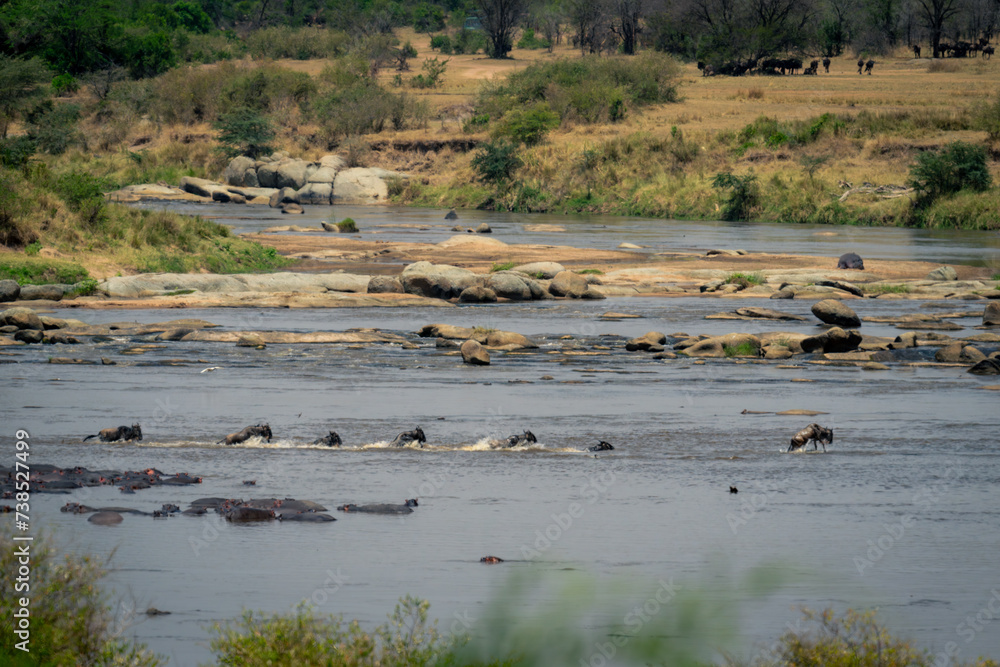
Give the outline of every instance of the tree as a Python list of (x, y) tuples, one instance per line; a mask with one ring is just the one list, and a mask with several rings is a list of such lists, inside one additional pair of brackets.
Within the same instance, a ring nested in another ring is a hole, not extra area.
[(527, 8), (527, 0), (475, 0), (479, 10), (479, 17), (489, 43), (488, 54), (491, 59), (504, 59), (513, 47), (513, 36), (520, 20)]
[(931, 44), (934, 58), (939, 57), (939, 48), (945, 22), (960, 11), (956, 0), (917, 0), (921, 17), (924, 25), (930, 32)]
[(643, 14), (644, 0), (615, 0), (614, 7), (616, 14), (616, 22), (612, 24), (612, 31), (620, 38), (623, 54), (634, 55), (636, 49), (640, 20)]
[(254, 158), (273, 150), (269, 143), (275, 136), (268, 118), (256, 110), (244, 107), (223, 116), (214, 126), (221, 131), (218, 140), (221, 145), (220, 149), (229, 157), (244, 155)]
[(930, 151), (917, 154), (917, 163), (911, 167), (909, 185), (918, 191), (917, 206), (921, 208), (929, 206), (939, 198), (967, 189), (981, 192), (991, 188), (992, 180), (987, 164), (987, 155), (985, 146), (953, 141), (938, 152)]
[(0, 137), (6, 138), (10, 123), (33, 106), (45, 96), (47, 90), (42, 86), (50, 80), (50, 73), (41, 60), (37, 58), (28, 59), (12, 58), (0, 55)]

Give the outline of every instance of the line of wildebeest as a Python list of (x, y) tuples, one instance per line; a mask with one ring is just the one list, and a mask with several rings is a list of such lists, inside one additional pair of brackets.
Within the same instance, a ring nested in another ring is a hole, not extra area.
[[(821, 63), (826, 73), (830, 71), (831, 59), (827, 57), (812, 60), (808, 67), (804, 67), (804, 60), (795, 56), (790, 58), (740, 59), (717, 63), (698, 62), (697, 66), (704, 76), (724, 75), (729, 76), (739, 76), (751, 74), (762, 75), (793, 75), (801, 69), (803, 75), (818, 75)], [(982, 38), (976, 43), (959, 41), (954, 44), (939, 43), (938, 52), (941, 57), (975, 57), (979, 55), (988, 60), (994, 53), (994, 48), (986, 38)], [(876, 62), (872, 59), (859, 58), (857, 65), (859, 74), (865, 73), (871, 76)], [(921, 47), (915, 44), (910, 46), (916, 58), (921, 58)]]

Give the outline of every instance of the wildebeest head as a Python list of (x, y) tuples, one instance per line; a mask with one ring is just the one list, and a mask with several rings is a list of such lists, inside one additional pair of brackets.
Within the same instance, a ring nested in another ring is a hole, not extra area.
[(418, 505), (418, 500), (415, 498), (411, 499), (406, 499), (403, 504), (407, 507), (417, 507)]
[(425, 443), (426, 441), (425, 434), (419, 426), (410, 433), (414, 436), (414, 440), (421, 443)]
[(326, 441), (329, 446), (339, 446), (343, 443), (338, 433), (334, 431), (330, 431)]
[(143, 438), (140, 424), (134, 423), (132, 426), (132, 438), (140, 442)]
[(537, 443), (537, 439), (535, 435), (529, 430), (524, 430), (522, 438), (527, 442), (533, 443)]
[(817, 438), (822, 444), (827, 445), (832, 444), (833, 438), (833, 433), (832, 429), (824, 427), (818, 427), (817, 432)]
[(257, 430), (259, 435), (266, 438), (267, 442), (270, 442), (273, 436), (272, 432), (269, 426), (266, 422), (265, 424), (257, 426)]

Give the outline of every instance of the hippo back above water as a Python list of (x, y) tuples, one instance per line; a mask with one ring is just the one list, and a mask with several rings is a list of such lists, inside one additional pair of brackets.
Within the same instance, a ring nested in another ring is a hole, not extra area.
[(863, 270), (864, 266), (863, 259), (855, 253), (851, 252), (842, 255), (839, 259), (837, 267), (839, 269), (852, 269)]

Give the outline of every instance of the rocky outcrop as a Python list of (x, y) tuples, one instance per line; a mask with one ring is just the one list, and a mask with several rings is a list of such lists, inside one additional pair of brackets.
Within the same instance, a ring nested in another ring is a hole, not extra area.
[(533, 295), (528, 279), (523, 276), (513, 272), (505, 272), (492, 273), (487, 277), (485, 286), (494, 292), (497, 297), (519, 301), (531, 300)]
[(682, 347), (675, 345), (675, 349), (681, 354), (694, 357), (715, 357), (719, 358), (729, 356), (759, 356), (761, 345), (761, 341), (759, 337), (749, 334), (733, 333), (722, 336), (709, 337)]
[(582, 298), (589, 286), (585, 278), (578, 274), (564, 270), (555, 275), (549, 285), (549, 292), (554, 296), (559, 297)]
[(497, 301), (497, 294), (491, 289), (477, 285), (466, 288), (459, 296), (459, 301), (463, 303), (493, 303)]
[(134, 276), (120, 276), (112, 277), (101, 283), (99, 289), (108, 296), (130, 298), (161, 295), (173, 292), (190, 290), (207, 293), (250, 293), (254, 292), (269, 293), (281, 292), (296, 293), (323, 293), (332, 292), (367, 293), (370, 278), (366, 276), (341, 273), (316, 274), (294, 273), (273, 273), (269, 274), (235, 274), (229, 275), (207, 274), (142, 274)]
[(266, 342), (261, 334), (254, 332), (246, 332), (238, 336), (236, 344), (237, 347), (246, 347), (258, 349), (264, 349), (266, 346)]
[(566, 270), (564, 266), (555, 262), (534, 262), (516, 266), (511, 270), (517, 272), (544, 279), (552, 279), (559, 273)]
[(488, 352), (479, 342), (470, 339), (465, 341), (461, 346), (460, 350), (464, 363), (472, 365), (490, 365), (490, 357)]
[(970, 373), (978, 375), (1000, 375), (1000, 361), (993, 359), (985, 359), (977, 363), (967, 371)]
[(935, 360), (940, 363), (969, 363), (973, 364), (986, 359), (986, 355), (978, 349), (959, 341), (945, 346), (937, 350), (935, 354)]
[(814, 304), (811, 309), (812, 313), (824, 323), (842, 327), (857, 327), (861, 325), (861, 320), (853, 310), (838, 300), (830, 299), (825, 299)]
[(480, 342), (485, 342), (486, 338), (485, 332), (478, 336), (474, 329), (446, 324), (430, 324), (423, 327), (417, 332), (418, 336), (449, 339), (475, 339)]
[(952, 266), (942, 266), (927, 273), (926, 280), (937, 281), (952, 281), (957, 280), (958, 277), (957, 272)]
[(449, 299), (457, 297), (467, 288), (481, 284), (483, 279), (472, 271), (449, 265), (437, 265), (424, 261), (409, 264), (402, 273), (401, 282), (405, 292), (422, 296), (443, 299)]
[(504, 331), (492, 331), (487, 334), (486, 343), (487, 347), (500, 348), (538, 349), (538, 344), (520, 333)]

